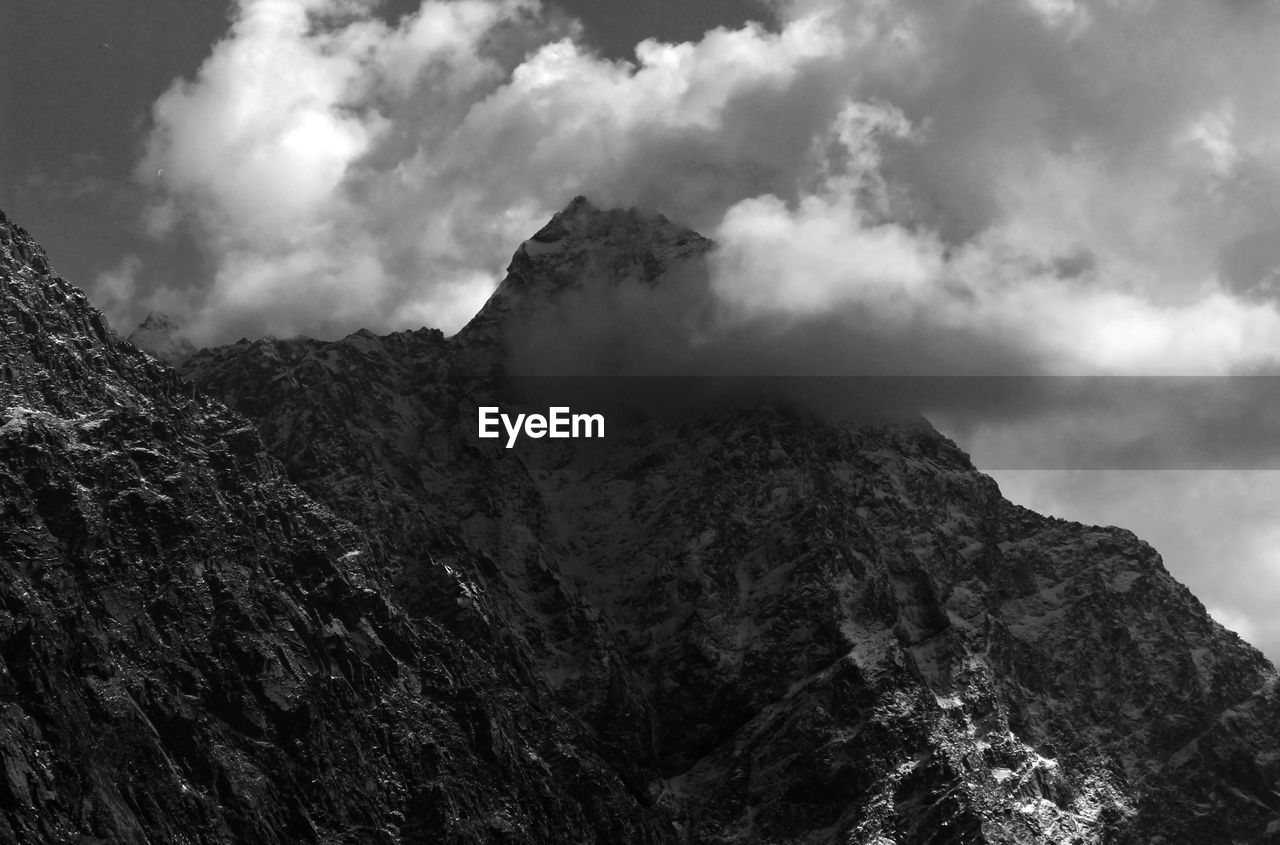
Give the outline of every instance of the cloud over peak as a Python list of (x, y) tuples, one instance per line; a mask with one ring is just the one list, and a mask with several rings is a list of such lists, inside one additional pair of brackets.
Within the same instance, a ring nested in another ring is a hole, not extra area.
[(232, 27), (193, 79), (177, 82), (157, 102), (140, 176), (155, 190), (149, 220), (158, 236), (186, 226), (210, 259), (211, 276), (157, 304), (195, 318), (192, 333), (205, 340), (268, 332), (340, 335), (356, 327), (461, 326), (492, 291), (511, 252), (572, 195), (586, 192), (597, 204), (652, 207), (716, 239), (712, 286), (726, 313), (869, 328), (906, 358), (941, 333), (1010, 345), (1047, 372), (1218, 373), (1271, 367), (1280, 353), (1280, 322), (1272, 296), (1280, 252), (1270, 245), (1280, 193), (1280, 94), (1275, 90), (1277, 17), (1266, 4), (1044, 0), (952, 3), (803, 0), (775, 4), (772, 22), (712, 30), (693, 43), (642, 42), (633, 62), (608, 60), (585, 48), (579, 26), (534, 0), (425, 0), (411, 16), (385, 21), (371, 4), (346, 0), (240, 0)]

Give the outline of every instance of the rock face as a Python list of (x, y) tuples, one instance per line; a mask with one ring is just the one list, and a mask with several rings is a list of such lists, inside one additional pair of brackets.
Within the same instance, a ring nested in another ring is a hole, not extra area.
[(524, 674), (489, 643), (498, 639), (496, 622), (458, 606), (469, 585), (421, 556), (419, 567), (433, 571), (434, 596), (470, 639), (464, 641), (422, 612), (411, 619), (396, 600), (378, 549), (388, 541), (372, 538), (289, 482), (249, 421), (197, 391), (170, 369), (116, 338), (79, 290), (51, 273), (47, 257), (26, 232), (0, 215), (0, 752), (0, 841), (26, 843), (322, 843), (673, 842), (672, 824), (629, 792), (593, 749), (595, 741), (577, 719), (554, 703), (544, 681)]
[(185, 376), (251, 418), (290, 479), (371, 537), (369, 556), (414, 621), (434, 622), (535, 689), (544, 683), (589, 732), (612, 772), (651, 805), (651, 818), (675, 818), (681, 841), (704, 843), (1280, 843), (1280, 713), (1275, 670), (1258, 652), (1211, 620), (1199, 602), (1167, 573), (1155, 551), (1128, 532), (1049, 519), (1007, 502), (957, 447), (922, 421), (877, 426), (832, 423), (786, 405), (706, 407), (678, 418), (638, 415), (595, 451), (555, 446), (513, 450), (475, 437), (475, 407), (501, 397), (508, 368), (504, 347), (523, 315), (567, 303), (566, 292), (678, 283), (710, 248), (706, 240), (653, 215), (597, 209), (578, 198), (516, 252), (507, 279), (469, 326), (452, 339), (427, 329), (378, 337), (364, 330), (339, 341), (267, 340), (202, 351), (182, 364)]

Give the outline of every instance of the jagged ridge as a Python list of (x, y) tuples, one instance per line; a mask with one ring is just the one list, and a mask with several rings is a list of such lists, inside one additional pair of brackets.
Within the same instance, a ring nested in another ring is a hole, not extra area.
[(183, 372), (252, 417), (295, 480), (384, 539), (403, 594), (414, 597), (423, 548), (460, 575), (473, 605), (509, 631), (506, 648), (592, 725), (619, 775), (679, 818), (689, 842), (1226, 843), (1273, 841), (1280, 835), (1275, 672), (1262, 656), (1218, 625), (1132, 533), (1050, 520), (1007, 503), (957, 448), (926, 425), (834, 426), (793, 410), (740, 408), (636, 425), (601, 456), (545, 449), (517, 454), (480, 446), (470, 434), (474, 407), (501, 389), (505, 333), (524, 312), (554, 307), (563, 292), (593, 285), (661, 284), (673, 264), (701, 259), (710, 243), (657, 217), (633, 211), (600, 212), (580, 197), (517, 251), (505, 281), (474, 321), (453, 339), (422, 331), (379, 338), (362, 332), (341, 341), (261, 342), (202, 352)]
[(514, 678), (515, 669), (423, 618), (413, 621), (400, 609), (366, 537), (287, 481), (249, 423), (112, 333), (81, 292), (51, 273), (47, 258), (26, 232), (0, 215), (0, 485), (4, 491), (0, 538), (0, 840), (25, 843), (173, 843), (670, 841), (671, 827), (638, 805), (587, 746), (591, 740), (536, 684)]

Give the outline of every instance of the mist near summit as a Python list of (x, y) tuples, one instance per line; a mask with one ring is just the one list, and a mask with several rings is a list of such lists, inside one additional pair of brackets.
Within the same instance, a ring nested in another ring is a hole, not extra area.
[(210, 342), (269, 333), (325, 336), (430, 325), (456, 330), (492, 292), (513, 249), (577, 192), (600, 205), (651, 208), (712, 238), (711, 286), (723, 315), (788, 329), (836, 325), (874, 338), (883, 372), (917, 368), (921, 352), (950, 337), (938, 361), (964, 371), (1076, 374), (1216, 374), (1270, 371), (1280, 353), (1280, 319), (1274, 303), (1280, 175), (1277, 13), (1269, 4), (1042, 0), (940, 4), (807, 0), (762, 6), (763, 23), (712, 30), (694, 42), (637, 44), (633, 62), (605, 59), (590, 49), (579, 23), (533, 0), (428, 0), (406, 17), (387, 19), (370, 3), (329, 0), (240, 0), (230, 30), (192, 79), (178, 80), (156, 103), (137, 175), (152, 191), (145, 225), (158, 237), (189, 232), (207, 258), (209, 274), (186, 283), (150, 284), (136, 255), (98, 281), (95, 293), (110, 315), (126, 306), (117, 289), (181, 316), (196, 341)]

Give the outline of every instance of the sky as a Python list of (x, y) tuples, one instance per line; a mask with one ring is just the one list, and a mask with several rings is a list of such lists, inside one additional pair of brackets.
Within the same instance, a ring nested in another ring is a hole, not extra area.
[[(1198, 376), (1256, 385), (1227, 377), (1275, 374), (1280, 354), (1280, 62), (1280, 7), (1264, 0), (676, 0), (539, 2), (535, 0), (131, 0), (45, 0), (0, 5), (0, 47), (6, 72), (0, 116), (0, 206), (45, 244), (58, 271), (82, 286), (123, 333), (154, 307), (176, 317), (199, 344), (272, 334), (338, 337), (362, 327), (385, 331), (429, 325), (456, 331), (494, 289), (514, 248), (578, 193), (603, 207), (641, 205), (693, 227), (718, 243), (709, 263), (714, 334), (755, 339), (752, 363), (785, 353), (790, 362), (896, 374), (1064, 376)], [(1033, 413), (941, 414), (937, 419), (1016, 500), (1065, 517), (1127, 526), (1150, 541), (1217, 617), (1280, 658), (1280, 563), (1271, 552), (1280, 523), (1266, 506), (1280, 490), (1269, 454), (1269, 405), (1199, 390), (1175, 399), (1125, 404), (1065, 400)], [(1111, 460), (1169, 439), (1193, 451), (1141, 461)]]

